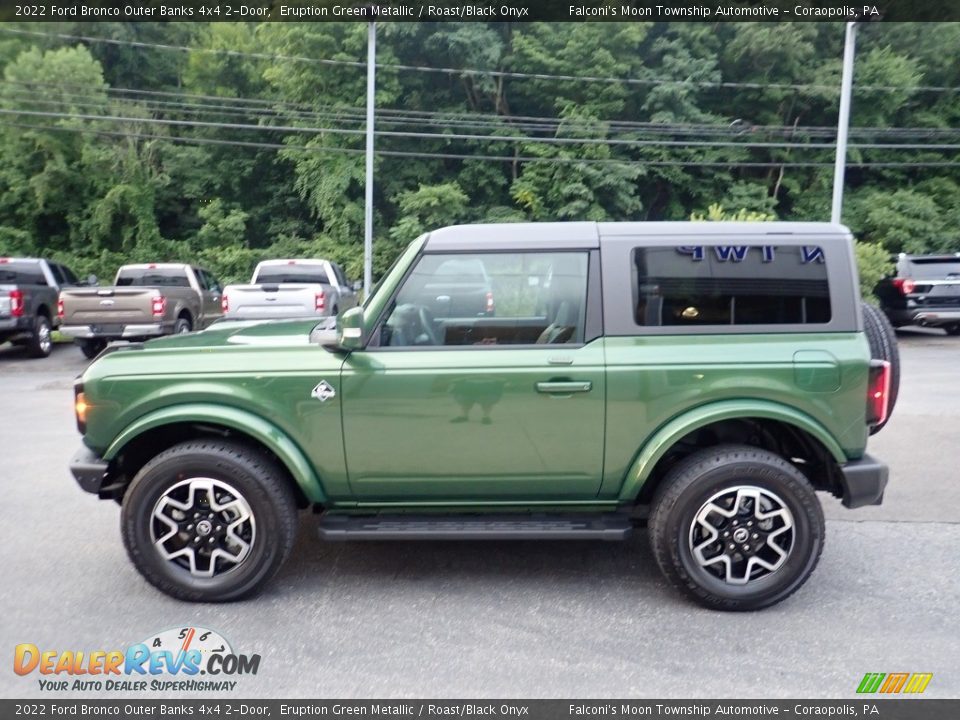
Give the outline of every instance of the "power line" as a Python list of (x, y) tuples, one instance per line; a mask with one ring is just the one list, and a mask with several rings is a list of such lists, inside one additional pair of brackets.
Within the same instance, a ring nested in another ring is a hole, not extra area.
[[(730, 123), (719, 124), (659, 123), (581, 118), (556, 118), (453, 111), (426, 111), (382, 107), (379, 111), (382, 123), (396, 125), (432, 125), (501, 129), (505, 127), (551, 133), (562, 127), (572, 129), (581, 128), (663, 135), (714, 135), (743, 136), (834, 137), (836, 130), (832, 126), (759, 126)], [(362, 109), (349, 107), (330, 107), (324, 110), (302, 110), (278, 111), (268, 106), (310, 108), (307, 104), (264, 100), (121, 88), (103, 88), (109, 93), (195, 99), (207, 99), (231, 103), (267, 105), (249, 110), (250, 116), (265, 116), (332, 119), (363, 124)], [(883, 128), (861, 127), (851, 129), (851, 136), (932, 137), (958, 136), (960, 128)], [(203, 103), (187, 103), (134, 98), (130, 101), (159, 107), (222, 108), (225, 114), (242, 115), (248, 111), (228, 105), (213, 106)], [(90, 97), (103, 100), (86, 86), (28, 81), (0, 80), (0, 84), (47, 88), (87, 88), (87, 93), (63, 94), (68, 97)]]
[[(781, 162), (674, 160), (613, 159), (486, 155), (387, 150), (375, 150), (376, 155), (390, 157), (410, 158), (451, 159), (469, 161), (493, 161), (507, 163), (536, 163), (550, 165), (586, 165), (707, 168), (811, 168), (832, 166), (832, 162), (794, 161)], [(111, 137), (120, 137), (153, 140), (183, 144), (231, 146), (258, 149), (293, 150), (307, 152), (352, 155), (360, 155), (365, 152), (359, 149), (312, 146), (207, 138), (172, 136), (72, 127), (35, 125), (0, 120), (0, 126), (43, 131), (68, 132)], [(960, 167), (960, 161), (912, 161), (908, 162), (872, 162), (850, 165), (857, 169), (884, 168), (947, 168)]]
[[(454, 140), (559, 146), (590, 145), (660, 148), (745, 148), (830, 150), (834, 147), (833, 143), (803, 143), (753, 141), (667, 140), (662, 139), (650, 140), (619, 138), (595, 138), (543, 137), (378, 130), (375, 134), (380, 137), (403, 138), (437, 141), (449, 141)], [(186, 120), (113, 115), (107, 115), (0, 108), (0, 115), (9, 115), (109, 122), (126, 122), (178, 127), (189, 127), (248, 131), (344, 135), (349, 136), (363, 135), (365, 130), (333, 127), (307, 127), (283, 125), (266, 125), (250, 123), (229, 123), (200, 120)], [(849, 147), (865, 150), (960, 150), (960, 144), (898, 143), (853, 143)]]
[[(449, 75), (476, 75), (512, 79), (524, 79), (647, 86), (679, 85), (706, 88), (775, 89), (784, 90), (809, 90), (839, 92), (838, 88), (832, 85), (788, 83), (722, 82), (633, 78), (621, 78), (605, 76), (572, 75), (493, 70), (488, 69), (438, 67), (391, 63), (377, 63), (378, 68), (393, 70), (425, 72)], [(244, 57), (262, 60), (295, 62), (328, 66), (340, 66), (365, 69), (366, 63), (361, 61), (324, 59), (274, 53), (263, 53), (212, 48), (201, 48), (168, 44), (59, 33), (44, 32), (0, 27), (0, 32), (72, 40), (91, 43), (100, 43), (189, 53), (193, 52), (231, 57)], [(903, 86), (862, 85), (853, 87), (855, 91), (914, 92), (960, 92), (960, 87), (936, 86)]]

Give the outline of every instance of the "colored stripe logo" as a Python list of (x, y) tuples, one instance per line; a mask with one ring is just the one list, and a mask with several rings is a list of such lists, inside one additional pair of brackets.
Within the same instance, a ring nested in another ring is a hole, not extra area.
[(855, 691), (859, 694), (871, 694), (875, 693), (890, 694), (922, 694), (933, 677), (933, 673), (901, 673), (866, 673)]

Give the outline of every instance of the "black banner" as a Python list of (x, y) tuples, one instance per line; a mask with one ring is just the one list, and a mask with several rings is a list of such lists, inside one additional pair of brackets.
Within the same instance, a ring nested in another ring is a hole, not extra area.
[(30, 718), (37, 720), (52, 718), (201, 718), (366, 718), (423, 718), (429, 720), (444, 718), (488, 718), (492, 720), (563, 720), (581, 718), (776, 718), (795, 718), (800, 720), (862, 718), (878, 720), (953, 720), (960, 716), (960, 700), (890, 699), (879, 696), (862, 695), (850, 700), (465, 700), (246, 700), (224, 699), (185, 700), (0, 700), (0, 718)]
[(363, 21), (406, 22), (429, 21), (501, 21), (520, 22), (543, 21), (694, 21), (725, 22), (759, 21), (780, 22), (869, 21), (960, 21), (960, 4), (954, 0), (643, 0), (498, 0), (467, 2), (444, 0), (38, 0), (29, 3), (5, 0), (0, 8), (0, 20), (40, 22), (59, 21), (254, 21)]

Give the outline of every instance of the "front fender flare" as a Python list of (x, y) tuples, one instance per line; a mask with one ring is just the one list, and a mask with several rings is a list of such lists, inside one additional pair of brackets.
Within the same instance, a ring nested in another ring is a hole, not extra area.
[(671, 448), (676, 442), (689, 433), (714, 422), (731, 419), (763, 418), (781, 421), (807, 433), (818, 440), (840, 465), (848, 461), (841, 447), (825, 427), (814, 418), (793, 408), (775, 402), (755, 400), (729, 400), (698, 407), (688, 411), (666, 423), (644, 444), (627, 472), (619, 497), (620, 502), (631, 502), (636, 499), (657, 463)]
[(102, 456), (109, 461), (118, 456), (129, 442), (145, 432), (161, 426), (182, 423), (208, 423), (228, 427), (251, 436), (272, 451), (291, 474), (309, 501), (315, 503), (326, 503), (326, 495), (316, 474), (301, 450), (286, 434), (267, 420), (238, 408), (193, 403), (172, 406), (149, 413), (139, 418), (114, 439)]

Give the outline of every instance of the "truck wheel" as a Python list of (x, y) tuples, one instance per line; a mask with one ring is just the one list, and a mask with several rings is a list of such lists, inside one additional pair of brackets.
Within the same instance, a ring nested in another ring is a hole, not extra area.
[(159, 590), (181, 600), (214, 602), (235, 600), (253, 593), (271, 578), (289, 554), (294, 541), (297, 513), (294, 496), (280, 468), (269, 457), (242, 444), (221, 439), (183, 442), (155, 456), (136, 475), (123, 499), (121, 527), (125, 548), (138, 571)]
[(173, 332), (176, 334), (184, 334), (192, 331), (192, 325), (190, 320), (185, 317), (179, 317), (176, 321)]
[(101, 353), (106, 346), (106, 341), (97, 339), (88, 339), (84, 340), (78, 340), (77, 343), (86, 359), (92, 359)]
[(52, 351), (52, 332), (49, 319), (43, 315), (38, 315), (36, 318), (33, 331), (26, 345), (30, 356), (34, 358), (44, 358), (50, 355)]
[(890, 391), (887, 418), (884, 422), (874, 426), (870, 430), (870, 434), (875, 434), (885, 426), (892, 414), (898, 395), (900, 380), (900, 361), (896, 334), (885, 314), (878, 308), (872, 304), (862, 303), (862, 309), (864, 324), (864, 328), (869, 344), (872, 358), (890, 362), (891, 366)]
[(822, 509), (813, 489), (803, 474), (783, 458), (752, 446), (722, 445), (694, 453), (671, 469), (654, 497), (648, 528), (656, 561), (670, 582), (702, 605), (713, 609), (738, 611), (760, 609), (785, 599), (804, 583), (817, 565), (823, 546), (825, 528)]

